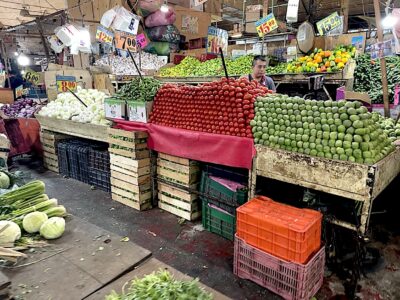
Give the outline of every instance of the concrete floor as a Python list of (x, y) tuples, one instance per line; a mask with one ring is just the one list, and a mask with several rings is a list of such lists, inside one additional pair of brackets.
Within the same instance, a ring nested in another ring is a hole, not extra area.
[[(66, 179), (50, 171), (46, 171), (34, 164), (28, 167), (33, 177), (42, 180), (46, 183), (46, 189), (49, 196), (59, 199), (60, 203), (66, 206), (68, 212), (107, 230), (129, 239), (141, 246), (150, 250), (156, 258), (193, 277), (197, 277), (205, 284), (234, 299), (281, 299), (265, 289), (249, 281), (236, 278), (232, 273), (233, 255), (233, 243), (221, 237), (202, 230), (201, 222), (178, 224), (178, 218), (173, 215), (156, 208), (145, 212), (140, 212), (112, 201), (109, 194), (98, 190), (91, 190), (90, 186), (71, 179)], [(358, 299), (400, 299), (400, 232), (397, 220), (392, 224), (378, 228), (383, 228), (378, 234), (375, 244), (383, 251), (383, 256), (378, 265), (368, 272), (367, 277), (360, 281)], [(323, 287), (316, 297), (318, 300), (327, 299), (346, 299), (342, 282), (334, 275), (330, 275), (325, 278)], [(399, 179), (390, 189), (397, 190), (397, 200), (399, 200), (398, 191)], [(394, 225), (397, 230), (393, 230), (389, 225)], [(389, 205), (384, 200), (382, 205)], [(389, 210), (389, 214), (393, 214), (393, 210)]]

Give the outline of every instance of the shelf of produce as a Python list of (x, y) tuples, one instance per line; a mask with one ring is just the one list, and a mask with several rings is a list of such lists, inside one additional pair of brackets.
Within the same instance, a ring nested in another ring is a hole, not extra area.
[(82, 123), (69, 120), (65, 120), (36, 115), (36, 119), (39, 121), (41, 128), (50, 131), (88, 139), (103, 142), (108, 142), (108, 137), (107, 126), (91, 124), (87, 123)]
[[(396, 150), (374, 165), (366, 165), (348, 162), (308, 156), (303, 154), (274, 149), (264, 146), (256, 145), (257, 156), (254, 161), (251, 177), (251, 197), (254, 197), (257, 176), (260, 176), (293, 184), (357, 201), (362, 202), (362, 211), (360, 225), (360, 231), (364, 234), (367, 229), (373, 200), (385, 189), (400, 172), (400, 148), (396, 148)], [(346, 223), (344, 227), (356, 230), (356, 226)], [(341, 225), (345, 222), (337, 221), (333, 222)]]

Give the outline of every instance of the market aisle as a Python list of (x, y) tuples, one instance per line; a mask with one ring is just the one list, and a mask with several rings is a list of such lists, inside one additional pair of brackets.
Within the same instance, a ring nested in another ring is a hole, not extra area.
[(66, 179), (50, 171), (42, 172), (35, 163), (28, 168), (33, 178), (45, 181), (47, 193), (56, 198), (67, 208), (68, 212), (106, 230), (127, 238), (131, 241), (152, 252), (154, 257), (184, 273), (194, 277), (198, 277), (206, 285), (234, 299), (281, 299), (269, 291), (249, 281), (240, 280), (234, 276), (232, 271), (233, 255), (233, 243), (223, 238), (205, 231), (200, 232), (198, 229), (202, 230), (201, 221), (179, 225), (178, 218), (171, 214), (156, 209), (140, 212), (111, 200), (110, 195), (100, 190), (91, 190), (90, 186), (72, 179)]

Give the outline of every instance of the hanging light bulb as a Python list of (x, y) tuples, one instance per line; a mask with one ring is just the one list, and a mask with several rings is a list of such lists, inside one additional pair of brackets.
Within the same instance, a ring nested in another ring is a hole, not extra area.
[(382, 25), (384, 29), (390, 29), (394, 27), (397, 23), (398, 19), (391, 14), (388, 14), (382, 21)]
[(25, 75), (25, 70), (21, 70), (20, 74), (21, 72), (21, 75)]
[(17, 56), (20, 54), (18, 52), (14, 52), (14, 55)]
[(167, 13), (169, 10), (168, 4), (167, 0), (165, 0), (163, 5), (162, 5), (160, 9), (162, 11), (160, 12)]
[(27, 55), (22, 54), (20, 55), (19, 56), (17, 60), (18, 64), (22, 66), (28, 66), (30, 64), (30, 60), (29, 57), (25, 56)]

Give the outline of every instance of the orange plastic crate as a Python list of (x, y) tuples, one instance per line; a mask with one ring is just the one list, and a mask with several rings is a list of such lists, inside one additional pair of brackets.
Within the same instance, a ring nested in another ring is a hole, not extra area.
[(251, 200), (237, 209), (237, 236), (245, 241), (249, 244), (277, 257), (290, 261), (303, 264), (307, 262), (311, 256), (321, 249), (321, 231), (322, 215), (320, 212), (308, 209), (301, 209), (275, 202), (266, 197), (258, 197)]

